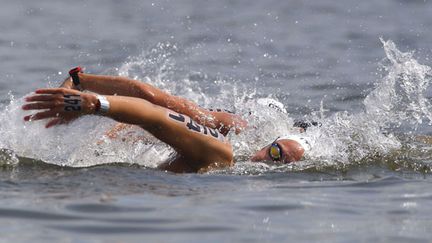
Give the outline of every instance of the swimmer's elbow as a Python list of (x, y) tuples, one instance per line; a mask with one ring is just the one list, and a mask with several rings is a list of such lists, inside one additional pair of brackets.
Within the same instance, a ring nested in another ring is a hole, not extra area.
[(227, 146), (220, 151), (218, 151), (218, 155), (215, 159), (213, 163), (218, 168), (225, 168), (233, 166), (234, 162), (232, 146)]
[(221, 161), (227, 166), (232, 166), (234, 162), (233, 162), (234, 160), (233, 155), (233, 151), (231, 146), (227, 146), (222, 154)]

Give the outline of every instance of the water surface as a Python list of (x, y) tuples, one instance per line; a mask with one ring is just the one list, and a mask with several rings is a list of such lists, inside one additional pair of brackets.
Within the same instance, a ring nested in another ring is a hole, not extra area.
[[(0, 67), (0, 162), (0, 242), (204, 242), (308, 242), (312, 241), (335, 242), (359, 241), (376, 242), (428, 242), (430, 238), (432, 198), (430, 192), (431, 144), (418, 139), (418, 135), (431, 134), (430, 43), (431, 1), (375, 0), (366, 2), (348, 1), (252, 1), (77, 1), (72, 4), (66, 1), (21, 1), (3, 0), (0, 12), (0, 52), (3, 61)], [(229, 137), (235, 149), (236, 165), (230, 169), (204, 174), (173, 174), (153, 169), (173, 152), (169, 148), (138, 129), (133, 129), (124, 136), (147, 136), (147, 142), (107, 141), (103, 133), (115, 123), (102, 117), (85, 117), (69, 125), (44, 130), (42, 122), (24, 124), (22, 118), (26, 113), (20, 109), (22, 98), (37, 88), (57, 86), (70, 68), (77, 65), (86, 66), (86, 72), (121, 75), (145, 81), (177, 95), (185, 96), (206, 107), (225, 107), (243, 115), (253, 125), (241, 135)], [(290, 132), (295, 119), (316, 119), (324, 126), (313, 128), (307, 133), (317, 144), (305, 160), (295, 165), (277, 166), (250, 163), (249, 155), (279, 135)], [(259, 104), (259, 98), (271, 98), (285, 105), (286, 114)]]

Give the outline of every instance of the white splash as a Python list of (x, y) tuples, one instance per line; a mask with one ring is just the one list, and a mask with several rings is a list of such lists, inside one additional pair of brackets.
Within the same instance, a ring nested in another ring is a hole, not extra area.
[[(405, 123), (409, 123), (415, 129), (418, 125), (432, 120), (431, 105), (425, 95), (430, 82), (431, 68), (420, 64), (413, 58), (412, 53), (403, 53), (398, 50), (392, 41), (382, 41), (387, 58), (384, 67), (386, 74), (376, 85), (375, 89), (364, 100), (365, 112), (354, 114), (341, 112), (326, 116), (324, 109), (309, 117), (322, 123), (322, 127), (311, 127), (305, 135), (315, 144), (308, 155), (307, 160), (299, 164), (282, 167), (290, 170), (298, 166), (303, 169), (328, 165), (356, 163), (369, 156), (384, 155), (400, 147), (401, 143), (392, 133)], [(233, 171), (240, 174), (259, 169), (280, 171), (281, 167), (251, 164), (248, 159), (256, 151), (281, 135), (297, 132), (292, 126), (294, 121), (286, 111), (284, 105), (274, 97), (258, 97), (255, 90), (217, 78), (212, 78), (200, 73), (190, 73), (176, 68), (172, 56), (178, 51), (175, 45), (164, 43), (126, 61), (122, 66), (115, 70), (114, 74), (126, 76), (152, 84), (174, 94), (186, 97), (206, 107), (220, 107), (233, 110), (247, 119), (250, 126), (242, 134), (229, 136), (234, 148), (237, 163)], [(59, 165), (79, 167), (83, 167), (115, 162), (136, 163), (146, 166), (153, 167), (165, 160), (172, 154), (173, 150), (141, 129), (127, 129), (119, 134), (119, 139), (108, 139), (104, 134), (116, 123), (106, 118), (93, 116), (84, 117), (66, 126), (60, 126), (48, 129), (44, 128), (45, 121), (24, 123), (23, 116), (28, 113), (20, 110), (24, 100), (11, 97), (11, 102), (0, 113), (0, 148), (12, 151), (17, 155), (32, 158)], [(212, 86), (212, 95), (205, 95), (203, 84)], [(283, 108), (282, 112), (267, 105), (269, 101)], [(138, 137), (144, 137), (144, 141), (136, 141)]]
[(431, 67), (419, 64), (413, 57), (413, 52), (404, 53), (400, 52), (392, 41), (385, 41), (381, 39), (389, 64), (385, 65), (384, 68), (387, 74), (370, 94), (366, 98), (364, 102), (368, 116), (388, 125), (400, 126), (400, 123), (407, 122), (415, 128), (426, 120), (430, 123), (432, 120), (431, 104), (426, 97), (426, 92), (430, 83), (431, 75)]
[[(321, 127), (311, 127), (304, 135), (310, 142), (314, 144), (312, 149), (308, 154), (305, 161), (284, 167), (289, 170), (310, 168), (312, 163), (315, 167), (346, 165), (357, 163), (366, 158), (373, 156), (383, 156), (401, 148), (401, 143), (393, 133), (398, 131), (401, 126), (409, 125), (410, 130), (403, 132), (413, 132), (421, 124), (426, 121), (430, 124), (432, 120), (431, 105), (427, 97), (427, 92), (431, 79), (431, 68), (420, 64), (414, 59), (412, 52), (404, 53), (398, 50), (392, 40), (385, 41), (381, 39), (387, 59), (383, 65), (385, 76), (377, 83), (375, 88), (364, 100), (364, 112), (352, 114), (347, 111), (336, 113), (326, 117), (322, 105), (321, 111), (311, 115), (309, 118), (323, 123)], [(251, 121), (252, 126), (263, 128), (257, 135), (253, 130), (247, 132), (234, 141), (234, 145), (241, 151), (241, 155), (250, 154), (261, 147), (270, 143), (275, 137), (292, 132), (289, 127), (290, 123), (289, 114), (278, 113), (274, 118), (274, 110), (271, 115), (257, 108), (258, 114)], [(234, 169), (239, 173), (244, 173), (244, 166), (239, 165)], [(280, 121), (286, 121), (288, 127), (282, 126)], [(251, 141), (252, 145), (244, 143), (245, 139)], [(278, 170), (277, 166), (272, 166), (272, 170)]]

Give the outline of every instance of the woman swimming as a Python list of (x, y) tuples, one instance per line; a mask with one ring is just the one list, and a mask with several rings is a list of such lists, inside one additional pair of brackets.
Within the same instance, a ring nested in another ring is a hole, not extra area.
[[(108, 117), (122, 123), (137, 125), (151, 133), (155, 137), (173, 147), (177, 153), (174, 157), (159, 166), (160, 169), (176, 172), (204, 172), (216, 168), (225, 168), (233, 165), (233, 153), (231, 143), (224, 137), (231, 129), (238, 133), (247, 126), (247, 122), (237, 115), (223, 111), (209, 111), (184, 98), (171, 95), (151, 85), (124, 77), (84, 74), (79, 67), (71, 70), (70, 75), (59, 88), (48, 88), (35, 90), (35, 94), (25, 98), (26, 104), (21, 107), (25, 110), (39, 110), (34, 114), (23, 117), (25, 121), (50, 119), (46, 125), (47, 128), (56, 125), (65, 124), (83, 115), (100, 115)], [(272, 143), (259, 151), (252, 157), (252, 161), (271, 161), (285, 163), (300, 160), (309, 147), (301, 138), (293, 136), (285, 136), (277, 139)], [(81, 92), (85, 90), (93, 92), (94, 93)]]

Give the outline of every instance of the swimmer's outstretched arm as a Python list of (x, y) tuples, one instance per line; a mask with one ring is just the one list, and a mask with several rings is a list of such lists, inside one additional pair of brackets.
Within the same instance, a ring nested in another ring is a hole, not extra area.
[[(226, 134), (232, 127), (238, 133), (247, 126), (247, 122), (237, 115), (224, 112), (218, 112), (210, 111), (199, 106), (195, 103), (187, 99), (169, 94), (149, 84), (128, 78), (117, 76), (95, 75), (80, 73), (78, 74), (82, 88), (93, 92), (105, 95), (116, 95), (134, 97), (144, 99), (152, 103), (172, 110), (190, 117), (197, 122), (208, 127), (219, 129), (222, 133)], [(62, 87), (69, 88), (73, 88), (73, 84), (70, 77), (62, 85)]]
[[(232, 164), (232, 159), (233, 155), (231, 146), (219, 132), (196, 124), (193, 120), (186, 116), (173, 111), (138, 98), (122, 96), (106, 96), (110, 106), (108, 112), (103, 115), (123, 123), (138, 125), (151, 133), (157, 138), (173, 147), (185, 160), (191, 171), (198, 171), (203, 168), (215, 166), (228, 166)], [(96, 108), (98, 104), (98, 99), (96, 95), (88, 93), (83, 93), (75, 90), (62, 88), (55, 89), (38, 89), (35, 94), (26, 98), (26, 103), (23, 107), (24, 110), (39, 110), (35, 114), (24, 117), (25, 121), (37, 120), (60, 117), (61, 118), (67, 118), (70, 116), (79, 116), (91, 114), (95, 114)]]

